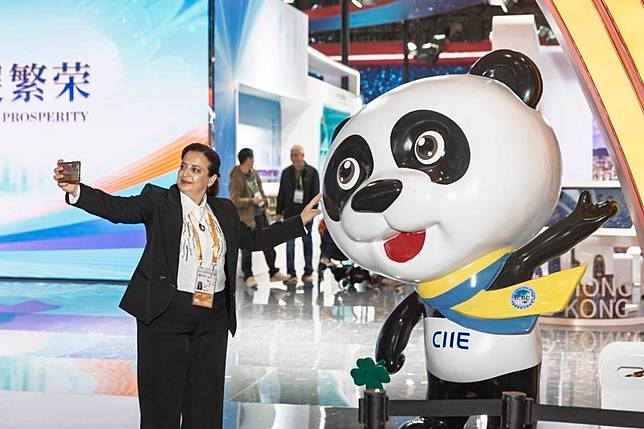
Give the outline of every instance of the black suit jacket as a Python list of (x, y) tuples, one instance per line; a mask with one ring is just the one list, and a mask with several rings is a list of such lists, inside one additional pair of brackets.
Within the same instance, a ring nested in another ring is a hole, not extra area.
[(304, 206), (310, 202), (320, 191), (320, 184), (318, 172), (315, 168), (305, 163), (302, 173), (304, 196), (302, 205), (298, 205), (294, 204), (293, 199), (296, 186), (295, 180), (296, 174), (296, 170), (292, 165), (284, 169), (281, 175), (277, 201), (276, 213), (282, 215), (286, 218), (300, 214)]
[[(180, 194), (176, 184), (169, 189), (147, 184), (139, 195), (130, 197), (119, 197), (110, 195), (100, 190), (81, 184), (80, 197), (74, 205), (88, 212), (114, 223), (144, 223), (146, 232), (146, 246), (120, 303), (121, 308), (144, 323), (149, 324), (168, 308), (176, 292), (179, 252), (183, 218)], [(300, 216), (257, 230), (252, 230), (241, 221), (231, 200), (208, 196), (207, 202), (218, 220), (226, 240), (226, 253), (225, 262), (226, 284), (225, 290), (228, 300), (229, 330), (234, 335), (236, 328), (236, 318), (235, 305), (237, 256), (239, 248), (254, 250), (262, 250), (302, 235), (304, 231)], [(68, 194), (66, 198), (69, 204)]]

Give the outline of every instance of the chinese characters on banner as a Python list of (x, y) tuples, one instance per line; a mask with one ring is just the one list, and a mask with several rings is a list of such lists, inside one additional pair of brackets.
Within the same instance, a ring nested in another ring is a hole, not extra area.
[(11, 77), (11, 82), (15, 83), (14, 97), (12, 101), (22, 100), (25, 102), (29, 102), (34, 98), (43, 101), (43, 89), (38, 86), (45, 83), (45, 79), (43, 76), (46, 66), (42, 65), (32, 64), (31, 66), (25, 65), (22, 66), (14, 63), (10, 71)]
[(50, 122), (86, 122), (88, 111), (43, 111), (39, 112), (29, 111), (4, 111), (4, 108), (23, 106), (36, 106), (45, 101), (52, 101), (68, 104), (90, 97), (90, 65), (77, 60), (76, 62), (65, 62), (55, 65), (49, 65), (33, 63), (29, 64), (14, 63), (9, 65), (0, 65), (0, 97), (1, 121), (5, 123)]
[(87, 99), (90, 94), (87, 88), (89, 84), (89, 65), (78, 62), (72, 63), (64, 62), (59, 66), (51, 66), (52, 73), (48, 73), (49, 66), (33, 63), (31, 65), (13, 64), (9, 71), (9, 81), (2, 73), (4, 69), (0, 64), (0, 103), (6, 98), (6, 94), (2, 94), (7, 86), (2, 84), (8, 81), (13, 85), (12, 102), (21, 101), (27, 103), (37, 100), (43, 101), (45, 96), (43, 87), (49, 74), (55, 84), (63, 87), (55, 98), (63, 97), (72, 103), (79, 95)]
[(74, 102), (74, 94), (76, 90), (80, 96), (87, 98), (90, 94), (87, 92), (82, 90), (80, 86), (89, 84), (88, 78), (90, 73), (87, 70), (90, 66), (86, 64), (81, 66), (80, 62), (76, 62), (72, 69), (66, 62), (63, 62), (61, 67), (54, 67), (58, 72), (53, 79), (57, 85), (63, 85), (63, 89), (56, 97), (60, 97), (67, 92), (69, 97), (70, 102)]

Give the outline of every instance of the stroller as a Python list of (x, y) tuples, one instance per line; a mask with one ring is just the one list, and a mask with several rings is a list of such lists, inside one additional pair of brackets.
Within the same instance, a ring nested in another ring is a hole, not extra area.
[(366, 290), (371, 287), (371, 276), (369, 271), (356, 265), (342, 253), (333, 240), (326, 226), (324, 220), (321, 220), (318, 230), (321, 238), (321, 246), (320, 261), (318, 265), (318, 293), (322, 295), (325, 291), (333, 293), (346, 293), (361, 292)]

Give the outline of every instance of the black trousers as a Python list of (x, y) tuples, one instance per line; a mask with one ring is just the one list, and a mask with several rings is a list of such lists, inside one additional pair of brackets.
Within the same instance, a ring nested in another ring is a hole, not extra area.
[[(252, 252), (249, 250), (241, 249), (242, 256), (241, 267), (245, 279), (253, 275), (252, 268)], [(276, 255), (275, 249), (271, 247), (263, 250), (266, 262), (269, 268), (269, 276), (272, 276), (280, 270), (275, 267)], [(255, 217), (255, 230), (269, 225), (266, 217), (263, 213), (260, 215)]]
[(222, 429), (226, 353), (228, 336), (228, 318), (225, 292), (215, 293), (212, 309), (192, 306), (192, 293), (178, 291), (167, 311), (149, 325), (137, 321), (138, 379), (138, 390), (142, 429)]

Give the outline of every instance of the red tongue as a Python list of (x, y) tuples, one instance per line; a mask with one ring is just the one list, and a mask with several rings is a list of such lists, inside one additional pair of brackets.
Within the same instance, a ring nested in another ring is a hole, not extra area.
[(384, 248), (387, 255), (393, 261), (401, 263), (408, 261), (417, 255), (423, 247), (426, 234), (424, 230), (419, 232), (409, 233), (401, 233), (394, 237), (388, 240), (384, 244)]

